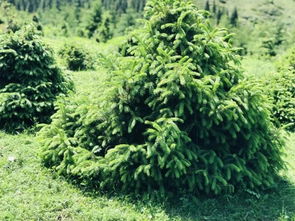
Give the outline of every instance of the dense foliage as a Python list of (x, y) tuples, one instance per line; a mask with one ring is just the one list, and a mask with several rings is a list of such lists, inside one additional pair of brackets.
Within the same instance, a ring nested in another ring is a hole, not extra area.
[[(7, 1), (15, 5), (18, 10), (24, 10), (29, 12), (33, 12), (38, 10), (42, 10), (50, 8), (55, 8), (60, 10), (62, 6), (71, 4), (76, 6), (77, 7), (89, 7), (92, 1), (93, 0), (32, 0), (28, 1), (20, 0), (9, 0)], [(138, 11), (142, 11), (146, 3), (146, 0), (101, 0), (101, 3), (102, 1), (104, 7), (110, 10), (116, 10), (117, 12), (124, 13), (126, 12), (128, 8), (133, 8)]]
[[(45, 32), (46, 35), (57, 36), (67, 36), (74, 35), (82, 37), (88, 36), (89, 38), (94, 37), (99, 41), (104, 42), (113, 37), (113, 35), (123, 35), (128, 29), (137, 24), (136, 20), (138, 17), (142, 17), (142, 11), (145, 4), (145, 0), (66, 0), (42, 0), (28, 1), (8, 0), (11, 4), (10, 5), (17, 9), (17, 14), (24, 14), (21, 16), (13, 16), (16, 17), (22, 17), (26, 18), (31, 15), (37, 13), (40, 19), (40, 23), (46, 27)], [(2, 11), (0, 1), (0, 12)], [(4, 10), (4, 19), (6, 13)]]
[(138, 45), (138, 41), (137, 37), (136, 37), (139, 32), (132, 32), (123, 43), (119, 46), (118, 51), (121, 55), (125, 57), (128, 56), (133, 56), (133, 52), (137, 45)]
[(69, 81), (65, 79), (60, 70), (55, 64), (51, 50), (44, 44), (33, 28), (28, 27), (14, 33), (8, 33), (0, 35), (0, 124), (0, 128), (9, 131), (15, 132), (31, 126), (39, 122), (49, 122), (50, 115), (54, 112), (54, 102), (57, 96), (65, 93), (70, 85)]
[(93, 37), (94, 34), (97, 29), (98, 29), (102, 22), (102, 7), (100, 2), (96, 2), (98, 3), (94, 4), (92, 14), (90, 15), (88, 23), (86, 27), (88, 39), (89, 38)]
[(274, 115), (275, 117), (278, 121), (280, 126), (285, 126), (287, 130), (295, 131), (295, 71), (294, 69), (283, 73), (276, 74), (274, 78), (271, 80), (275, 81), (273, 82), (274, 88), (273, 94), (274, 100)]
[(59, 51), (59, 54), (65, 62), (68, 69), (74, 71), (85, 70), (94, 68), (93, 67), (93, 63), (92, 58), (88, 51), (81, 46), (79, 46), (71, 44), (65, 44), (63, 48)]
[(278, 73), (273, 75), (269, 83), (272, 87), (271, 94), (274, 103), (273, 110), (274, 116), (279, 126), (284, 126), (291, 131), (295, 131), (295, 51), (293, 48), (287, 55), (283, 57), (279, 63)]
[(96, 33), (96, 41), (101, 42), (106, 42), (110, 39), (112, 38), (111, 25), (111, 18), (110, 14), (106, 13), (103, 17), (102, 23), (101, 24)]
[(204, 18), (203, 13), (197, 10), (195, 6), (186, 0), (151, 0), (146, 7), (146, 29), (138, 37), (138, 43), (133, 52), (133, 57), (120, 65), (114, 64), (110, 79), (105, 81), (106, 89), (98, 88), (92, 98), (80, 98), (60, 104), (59, 111), (54, 115), (52, 124), (44, 127), (40, 134), (44, 147), (43, 160), (44, 164), (67, 176), (74, 178), (85, 184), (89, 184), (110, 190), (137, 191), (150, 192), (154, 190), (166, 191), (217, 194), (236, 191), (239, 187), (252, 189), (269, 187), (275, 184), (276, 173), (283, 167), (281, 156), (282, 143), (278, 133), (270, 122), (270, 114), (261, 91), (258, 86), (249, 81), (244, 80), (238, 65), (239, 61), (230, 43), (231, 36), (224, 30), (212, 28)]

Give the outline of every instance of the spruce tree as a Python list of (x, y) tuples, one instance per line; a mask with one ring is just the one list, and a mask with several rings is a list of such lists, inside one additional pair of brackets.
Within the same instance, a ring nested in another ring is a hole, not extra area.
[(81, 8), (82, 6), (80, 0), (75, 0), (74, 5), (75, 8), (74, 13), (75, 18), (78, 23), (80, 22), (81, 16)]
[(95, 32), (99, 27), (101, 25), (102, 19), (102, 9), (101, 2), (99, 1), (94, 4), (93, 10), (90, 16), (88, 23), (86, 27), (87, 33), (88, 38), (94, 37), (93, 36)]
[(230, 18), (230, 24), (234, 26), (237, 26), (238, 19), (239, 15), (238, 17), (238, 11), (236, 7), (235, 7), (233, 12)]
[(235, 191), (240, 188), (260, 189), (272, 186), (276, 183), (275, 178), (283, 164), (280, 154), (282, 146), (281, 140), (270, 120), (270, 114), (260, 88), (244, 78), (239, 65), (239, 58), (234, 52), (229, 40), (230, 36), (226, 31), (213, 28), (204, 18), (204, 14), (187, 0), (150, 0), (146, 7), (145, 17), (146, 23), (145, 29), (137, 37), (139, 42), (135, 47), (132, 59), (113, 70), (111, 87), (104, 94), (100, 94), (100, 99), (92, 104), (85, 104), (83, 108), (74, 105), (62, 106), (60, 110), (54, 117), (53, 124), (43, 128), (41, 134), (44, 144), (43, 161), (45, 165), (53, 168), (60, 173), (77, 179), (85, 184), (89, 184), (110, 190), (117, 190), (141, 192), (150, 192), (157, 190), (163, 192), (182, 192), (216, 194)]
[(209, 0), (207, 0), (205, 5), (205, 9), (206, 11), (210, 11), (210, 5)]
[(34, 26), (27, 26), (14, 33), (6, 33), (0, 35), (0, 129), (6, 131), (15, 133), (21, 131), (38, 123), (46, 123), (50, 122), (50, 115), (54, 113), (54, 103), (58, 95), (65, 94), (70, 87), (69, 81), (65, 78), (60, 69), (56, 66), (52, 51), (40, 38), (39, 33), (36, 33)]
[(43, 28), (41, 24), (37, 15), (34, 15), (32, 19), (34, 26), (35, 24), (36, 29), (42, 33), (43, 33)]
[(216, 19), (217, 21), (216, 22), (218, 26), (219, 24), (223, 14), (223, 10), (219, 9), (218, 10), (218, 14), (217, 12)]
[(283, 24), (278, 24), (275, 32), (274, 35), (274, 42), (275, 46), (280, 46), (285, 40), (285, 29)]
[(291, 48), (282, 58), (278, 63), (278, 73), (272, 75), (270, 79), (271, 80), (267, 82), (267, 86), (270, 87), (270, 95), (272, 98), (273, 104), (273, 110), (272, 112), (277, 126), (282, 127), (295, 133), (295, 48)]
[(102, 22), (99, 28), (98, 29), (96, 36), (97, 38), (96, 40), (99, 42), (105, 42), (112, 38), (111, 27), (111, 16), (108, 12), (104, 14)]
[(215, 0), (213, 2), (213, 6), (212, 11), (215, 15), (217, 11), (217, 8)]
[(118, 3), (116, 5), (116, 10), (119, 14), (124, 13), (126, 13), (128, 7), (128, 3), (127, 0), (118, 0)]

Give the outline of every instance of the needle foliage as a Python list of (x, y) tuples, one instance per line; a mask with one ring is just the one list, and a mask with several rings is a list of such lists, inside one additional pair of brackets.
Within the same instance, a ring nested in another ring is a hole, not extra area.
[(187, 192), (195, 194), (220, 194), (226, 192), (233, 192), (240, 188), (259, 189), (273, 186), (278, 172), (283, 166), (281, 151), (283, 144), (279, 134), (272, 125), (269, 110), (260, 87), (244, 79), (239, 67), (239, 59), (230, 43), (231, 36), (227, 31), (213, 28), (206, 20), (203, 12), (198, 10), (189, 0), (151, 0), (146, 7), (145, 16), (146, 20), (145, 29), (138, 37), (138, 42), (132, 53), (133, 57), (123, 64), (114, 65), (110, 81), (106, 81), (105, 90), (99, 88), (92, 99), (79, 99), (62, 104), (58, 112), (54, 115), (52, 124), (44, 127), (39, 136), (44, 146), (43, 163), (64, 175), (101, 189), (132, 192), (151, 192), (155, 190), (165, 193), (170, 192)]
[(54, 111), (54, 107), (53, 103), (58, 95), (65, 94), (71, 86), (71, 82), (63, 76), (60, 70), (55, 64), (52, 52), (42, 41), (37, 32), (31, 27), (26, 27), (14, 33), (5, 33), (0, 35), (0, 129), (12, 132), (20, 131), (41, 122), (48, 123)]

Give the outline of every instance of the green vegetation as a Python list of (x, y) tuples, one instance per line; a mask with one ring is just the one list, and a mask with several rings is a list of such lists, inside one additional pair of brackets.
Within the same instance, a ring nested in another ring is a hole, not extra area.
[(88, 38), (94, 37), (93, 36), (95, 32), (98, 28), (100, 24), (102, 21), (102, 8), (100, 2), (99, 2), (94, 5), (93, 11), (90, 17), (90, 19), (87, 26), (86, 25), (87, 34)]
[(152, 0), (146, 9), (147, 19), (145, 34), (138, 36), (140, 40), (132, 60), (126, 66), (134, 68), (118, 67), (111, 80), (116, 83), (107, 94), (100, 90), (94, 93), (101, 95), (97, 100), (102, 104), (95, 108), (96, 100), (84, 106), (82, 102), (64, 102), (59, 107), (58, 113), (54, 115), (52, 124), (43, 128), (41, 132), (42, 144), (45, 148), (43, 156), (44, 164), (64, 175), (96, 187), (136, 192), (152, 192), (156, 190), (162, 192), (186, 192), (216, 194), (235, 191), (238, 187), (253, 189), (271, 187), (276, 183), (275, 177), (283, 165), (280, 155), (282, 147), (282, 142), (277, 131), (272, 126), (268, 110), (265, 106), (266, 102), (258, 89), (253, 88), (253, 82), (244, 82), (240, 71), (234, 64), (239, 62), (233, 53), (233, 48), (227, 42), (229, 37), (227, 33), (209, 26), (200, 12), (188, 2), (166, 0), (160, 3)]
[(274, 115), (275, 117), (281, 125), (285, 125), (286, 128), (294, 132), (295, 130), (295, 73), (293, 69), (292, 71), (288, 71), (286, 72), (280, 73), (274, 77), (273, 81), (276, 81), (275, 87), (273, 92), (274, 100)]
[[(35, 0), (30, 1), (14, 0), (8, 0), (8, 2), (14, 4), (18, 10), (22, 10), (30, 12), (32, 12), (40, 10), (53, 9), (61, 10), (63, 7), (71, 5), (75, 5), (77, 7), (87, 7), (91, 4), (91, 0), (45, 0), (41, 1)], [(136, 10), (137, 11), (142, 11), (145, 5), (146, 1), (147, 0), (101, 0), (102, 3), (105, 8), (109, 10), (113, 9), (120, 13), (124, 13), (126, 12), (128, 8), (132, 8)]]
[(295, 0), (195, 0), (191, 3), (186, 0), (16, 0), (1, 0), (0, 5), (0, 128), (0, 195), (0, 220), (235, 220), (271, 220), (288, 221), (295, 220), (295, 135), (295, 85), (294, 14)]
[(90, 54), (89, 53), (86, 49), (82, 48), (82, 46), (71, 45), (69, 44), (65, 44), (63, 48), (58, 52), (59, 54), (65, 62), (68, 69), (74, 71), (83, 70), (92, 69), (94, 64)]
[(283, 57), (282, 61), (279, 64), (278, 71), (279, 73), (274, 75), (271, 83), (270, 84), (274, 86), (272, 93), (273, 98), (274, 96), (274, 115), (277, 120), (281, 125), (285, 125), (288, 130), (295, 131), (295, 68), (294, 70), (295, 64), (295, 58), (294, 56), (295, 52), (294, 47), (287, 55)]
[(119, 46), (118, 51), (120, 54), (121, 55), (125, 57), (129, 56), (133, 56), (137, 45), (138, 45), (139, 41), (137, 37), (135, 37), (139, 35), (140, 31), (136, 32), (132, 32), (123, 43)]
[(97, 36), (96, 38), (98, 42), (106, 42), (113, 37), (112, 36), (112, 35), (110, 27), (111, 25), (111, 15), (109, 14), (105, 14), (102, 21), (100, 28), (98, 29)]
[(199, 7), (205, 9), (209, 7), (211, 15), (212, 24), (216, 24), (222, 27), (227, 27), (235, 33), (234, 42), (235, 46), (243, 48), (242, 54), (265, 56), (273, 57), (282, 52), (292, 43), (294, 34), (294, 23), (292, 22), (295, 18), (292, 9), (295, 5), (295, 2), (291, 0), (262, 0), (258, 1), (252, 0), (243, 1), (239, 0), (207, 0), (209, 1), (201, 0), (197, 0), (196, 3)]
[(0, 90), (0, 128), (10, 132), (14, 132), (22, 130), (41, 122), (48, 123), (51, 115), (54, 111), (54, 102), (59, 95), (66, 94), (71, 85), (70, 81), (63, 76), (59, 68), (55, 66), (55, 62), (51, 51), (42, 41), (36, 32), (33, 27), (25, 27), (24, 29), (13, 33), (5, 33), (0, 36)]

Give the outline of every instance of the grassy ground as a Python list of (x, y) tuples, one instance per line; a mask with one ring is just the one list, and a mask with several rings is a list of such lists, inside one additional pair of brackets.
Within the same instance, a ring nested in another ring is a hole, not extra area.
[[(222, 196), (217, 198), (205, 199), (193, 199), (189, 197), (185, 197), (172, 200), (161, 203), (145, 200), (134, 200), (129, 199), (125, 196), (111, 196), (95, 193), (85, 193), (80, 189), (70, 184), (41, 166), (38, 156), (40, 148), (33, 135), (8, 135), (0, 132), (0, 220), (117, 220), (157, 220), (161, 221), (168, 220), (261, 220), (269, 221), (272, 220), (295, 220), (295, 185), (291, 182), (295, 181), (295, 169), (291, 168), (283, 174), (288, 177), (290, 182), (280, 182), (278, 190), (270, 190), (263, 193), (246, 192), (238, 194), (234, 196)], [(295, 134), (290, 136), (288, 144), (288, 150), (287, 160), (294, 166), (293, 160), (295, 155)]]
[(53, 175), (41, 166), (38, 156), (39, 148), (32, 135), (24, 135), (12, 136), (0, 133), (0, 138), (0, 202), (0, 220), (95, 220), (145, 220), (149, 217), (157, 217), (161, 220), (166, 220), (169, 218), (161, 208), (147, 206), (143, 205), (140, 209), (127, 201), (117, 198), (110, 198), (102, 196), (96, 197), (83, 195), (83, 193), (65, 181)]

